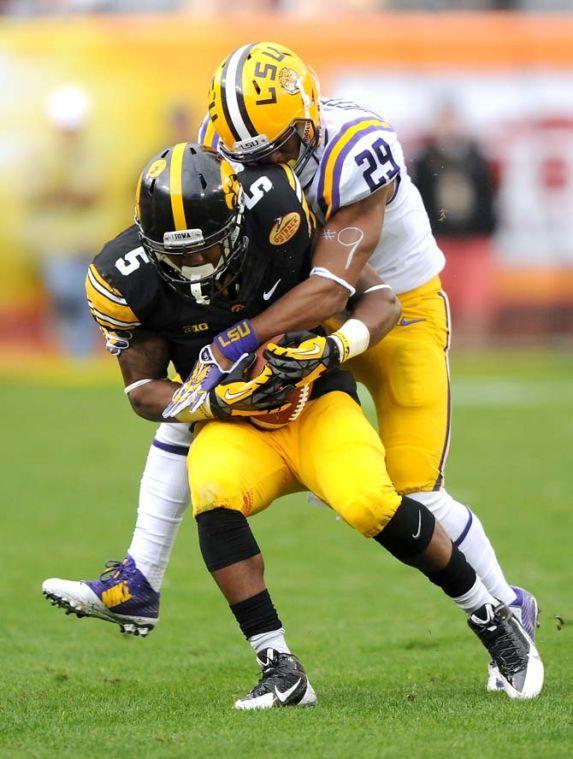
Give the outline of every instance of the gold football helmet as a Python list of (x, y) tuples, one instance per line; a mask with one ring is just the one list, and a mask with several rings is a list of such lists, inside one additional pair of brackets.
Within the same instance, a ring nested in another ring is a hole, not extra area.
[(232, 53), (216, 69), (209, 95), (209, 114), (212, 123), (221, 140), (219, 147), (224, 156), (231, 160), (246, 164), (263, 162), (270, 154), (279, 149), (295, 134), (301, 139), (301, 149), (294, 169), (299, 172), (308, 160), (318, 140), (320, 123), (319, 100), (319, 85), (316, 75), (294, 52), (282, 45), (270, 42), (246, 44)]

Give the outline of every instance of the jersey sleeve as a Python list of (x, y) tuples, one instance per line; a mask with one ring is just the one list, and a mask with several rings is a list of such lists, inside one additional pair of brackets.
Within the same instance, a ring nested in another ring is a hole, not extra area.
[(136, 315), (121, 292), (110, 284), (93, 262), (89, 267), (85, 283), (86, 292), (89, 308), (92, 315), (105, 334), (111, 332), (120, 334), (130, 332), (142, 326), (141, 322)]
[(320, 163), (317, 190), (318, 205), (326, 221), (341, 208), (359, 201), (398, 178), (403, 167), (403, 155), (394, 130), (389, 124), (381, 119), (372, 117), (363, 118), (344, 124), (328, 143)]
[(203, 146), (217, 150), (219, 145), (220, 139), (213, 126), (213, 124), (208, 113), (207, 114), (201, 124), (198, 133), (198, 143)]

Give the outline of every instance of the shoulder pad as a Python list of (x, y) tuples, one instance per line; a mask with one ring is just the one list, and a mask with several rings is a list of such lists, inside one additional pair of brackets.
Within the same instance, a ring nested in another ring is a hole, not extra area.
[(132, 289), (129, 285), (128, 275), (138, 270), (142, 263), (149, 263), (149, 259), (139, 244), (139, 239), (134, 227), (130, 227), (111, 241), (107, 243), (88, 268), (85, 285), (89, 308), (98, 325), (106, 330), (119, 331), (130, 331), (142, 325), (134, 310), (137, 306), (131, 302), (130, 293)]
[(345, 123), (329, 140), (321, 160), (318, 173), (317, 200), (326, 221), (342, 207), (357, 202), (394, 180), (400, 172), (403, 159), (401, 150), (394, 130), (387, 122), (376, 117), (363, 115), (359, 118)]
[(311, 211), (299, 180), (293, 170), (287, 164), (280, 164), (261, 167), (247, 167), (238, 175), (243, 189), (246, 208), (256, 217), (259, 223), (264, 222), (267, 218), (270, 226), (274, 225), (279, 217), (284, 217), (289, 214), (298, 214), (300, 220), (305, 226), (310, 240), (316, 227), (316, 221), (314, 215)]

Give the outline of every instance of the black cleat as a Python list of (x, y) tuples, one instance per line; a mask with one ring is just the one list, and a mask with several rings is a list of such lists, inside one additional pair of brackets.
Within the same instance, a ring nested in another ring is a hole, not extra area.
[(235, 702), (235, 708), (240, 710), (263, 709), (288, 706), (314, 706), (317, 701), (316, 695), (308, 680), (303, 667), (299, 660), (293, 654), (281, 653), (269, 648), (257, 656), (257, 661), (262, 670), (261, 680), (250, 693)]
[(519, 621), (507, 605), (500, 603), (499, 605), (485, 604), (468, 617), (468, 624), (480, 639), (491, 655), (493, 662), (497, 667), (505, 691), (510, 698), (530, 699), (538, 696), (543, 686), (544, 672), (543, 664), (535, 645)]

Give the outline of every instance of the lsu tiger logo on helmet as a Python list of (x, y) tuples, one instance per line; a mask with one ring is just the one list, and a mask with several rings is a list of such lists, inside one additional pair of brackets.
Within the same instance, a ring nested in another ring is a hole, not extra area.
[(320, 126), (319, 87), (316, 75), (291, 49), (272, 41), (246, 44), (233, 52), (216, 68), (209, 95), (209, 113), (212, 124), (221, 141), (219, 147), (224, 156), (234, 161), (245, 164), (258, 163), (283, 146), (295, 135), (300, 139), (300, 153), (294, 170), (300, 172), (318, 141)]

